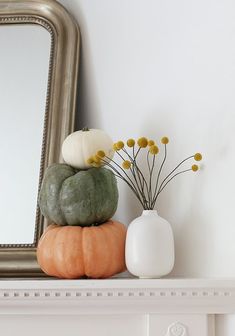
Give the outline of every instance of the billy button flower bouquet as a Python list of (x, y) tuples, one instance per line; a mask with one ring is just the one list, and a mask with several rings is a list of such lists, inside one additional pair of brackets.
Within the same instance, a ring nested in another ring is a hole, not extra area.
[[(87, 163), (95, 167), (99, 167), (103, 165), (106, 165), (112, 169), (115, 175), (125, 181), (134, 193), (141, 204), (144, 210), (153, 210), (160, 194), (165, 188), (175, 177), (190, 171), (197, 172), (199, 168), (198, 164), (193, 164), (189, 167), (183, 168), (183, 165), (190, 160), (201, 161), (202, 157), (201, 153), (196, 153), (187, 157), (177, 164), (165, 177), (161, 178), (163, 170), (167, 157), (167, 146), (170, 140), (165, 136), (161, 140), (164, 150), (162, 161), (161, 160), (157, 173), (156, 170), (156, 159), (159, 153), (159, 148), (154, 140), (149, 140), (145, 137), (141, 137), (136, 141), (133, 139), (127, 139), (126, 146), (122, 140), (114, 143), (113, 148), (120, 160), (117, 161), (107, 156), (105, 152), (101, 149), (92, 157), (88, 158)], [(138, 162), (140, 152), (144, 149), (147, 149), (146, 159), (147, 163), (147, 174), (144, 174)]]

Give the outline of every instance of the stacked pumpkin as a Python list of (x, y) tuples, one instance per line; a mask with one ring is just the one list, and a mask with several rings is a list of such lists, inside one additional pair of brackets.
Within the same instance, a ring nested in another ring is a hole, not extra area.
[(124, 225), (111, 219), (117, 209), (118, 197), (117, 181), (112, 171), (104, 167), (95, 168), (88, 165), (87, 159), (96, 153), (100, 148), (105, 149), (109, 156), (113, 157), (112, 141), (106, 133), (100, 130), (84, 129), (73, 133), (66, 138), (62, 147), (62, 153), (65, 163), (52, 165), (46, 170), (39, 196), (39, 204), (42, 214), (53, 223), (46, 229), (39, 242), (37, 250), (37, 257), (39, 265), (46, 274), (62, 278), (79, 278), (85, 276), (91, 278), (106, 278), (125, 270), (125, 245), (126, 229)]

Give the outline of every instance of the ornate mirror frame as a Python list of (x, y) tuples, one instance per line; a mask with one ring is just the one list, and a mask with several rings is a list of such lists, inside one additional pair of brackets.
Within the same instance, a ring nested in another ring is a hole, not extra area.
[[(77, 81), (79, 58), (79, 30), (75, 21), (62, 5), (53, 0), (12, 0), (8, 1), (0, 0), (0, 30), (2, 25), (27, 24), (33, 24), (42, 26), (50, 33), (51, 39), (51, 46), (48, 76), (47, 98), (45, 104), (44, 130), (43, 132), (39, 184), (39, 188), (46, 167), (52, 163), (61, 161), (60, 147), (65, 137), (74, 130), (76, 102)], [(0, 244), (0, 277), (9, 277), (44, 276), (37, 263), (36, 258), (36, 249), (38, 241), (44, 229), (48, 224), (40, 213), (39, 208), (35, 210), (36, 216), (34, 240), (32, 244)]]

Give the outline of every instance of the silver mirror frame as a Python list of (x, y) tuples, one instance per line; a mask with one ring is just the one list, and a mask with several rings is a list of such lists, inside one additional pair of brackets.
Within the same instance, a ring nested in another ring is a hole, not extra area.
[[(41, 181), (46, 167), (52, 163), (61, 162), (61, 145), (66, 136), (74, 130), (76, 106), (77, 80), (78, 76), (79, 54), (79, 30), (75, 21), (63, 6), (53, 0), (22, 0), (24, 1), (12, 0), (8, 1), (0, 0), (0, 25), (13, 24), (35, 24), (43, 27), (51, 34), (51, 47), (47, 94), (45, 105), (44, 129), (42, 143), (41, 159), (39, 183), (38, 190), (40, 187)], [(34, 210), (36, 219), (34, 241), (32, 244), (0, 244), (0, 277), (33, 277), (44, 276), (44, 274), (40, 269), (36, 259), (36, 250), (39, 238), (48, 224), (47, 220), (42, 217), (38, 208)]]

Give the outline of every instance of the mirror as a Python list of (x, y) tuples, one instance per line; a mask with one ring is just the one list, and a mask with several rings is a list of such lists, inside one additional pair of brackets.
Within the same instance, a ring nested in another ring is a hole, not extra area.
[(38, 240), (48, 223), (41, 215), (37, 205), (37, 197), (43, 175), (46, 167), (52, 163), (61, 161), (60, 147), (65, 137), (74, 130), (78, 61), (79, 40), (78, 27), (68, 12), (60, 4), (52, 0), (16, 1), (0, 1), (0, 90), (1, 94), (0, 105), (0, 153), (2, 160), (0, 170), (0, 276), (39, 276), (43, 274), (40, 270), (36, 260), (36, 249)]
[[(26, 25), (6, 25), (1, 27), (0, 34), (0, 44), (1, 48), (0, 61), (0, 90), (1, 94), (0, 105), (0, 145), (0, 154), (3, 162), (0, 166), (0, 203), (2, 211), (0, 213), (0, 244), (32, 244), (34, 240), (34, 226), (37, 201), (37, 187), (39, 178), (41, 150), (46, 99), (51, 39), (50, 33), (44, 28), (38, 25), (24, 24)], [(23, 222), (19, 225), (21, 218)]]

